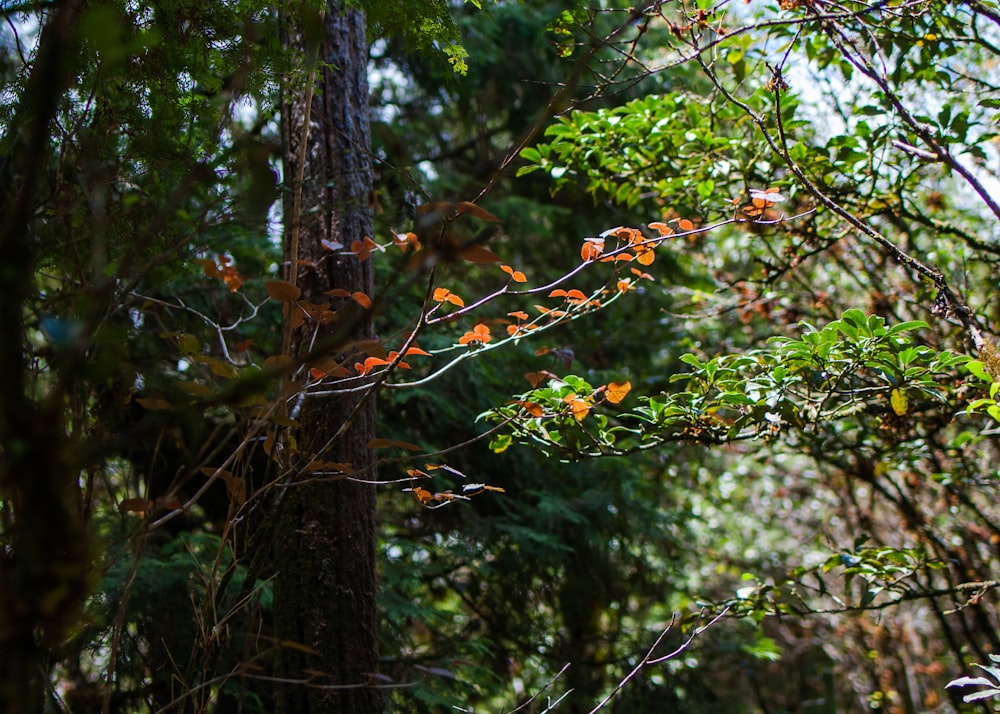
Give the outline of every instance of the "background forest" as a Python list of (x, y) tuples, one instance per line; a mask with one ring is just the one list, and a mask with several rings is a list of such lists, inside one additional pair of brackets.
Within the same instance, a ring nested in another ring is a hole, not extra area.
[(627, 4), (609, 0), (262, 2), (257, 0), (3, 1), (0, 67), (0, 710), (7, 712), (989, 712), (1000, 689), (997, 587), (1000, 583), (1000, 363), (994, 336), (1000, 332), (1000, 5), (992, 0), (673, 0)]

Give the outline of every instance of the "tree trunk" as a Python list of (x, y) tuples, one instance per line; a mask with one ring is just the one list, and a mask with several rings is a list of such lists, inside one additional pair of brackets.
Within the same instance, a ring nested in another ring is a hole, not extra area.
[[(337, 0), (328, 0), (325, 16), (313, 15), (305, 3), (283, 25), (283, 39), (290, 58), (318, 57), (313, 95), (302, 87), (287, 90), (282, 115), (285, 198), (286, 262), (302, 292), (301, 299), (316, 303), (330, 302), (325, 293), (336, 288), (373, 295), (373, 261), (337, 255), (324, 247), (322, 240), (347, 246), (372, 234), (372, 218), (369, 199), (372, 188), (367, 73), (368, 49), (364, 14)], [(278, 670), (282, 679), (309, 680), (309, 684), (283, 684), (276, 690), (278, 711), (300, 713), (309, 712), (368, 713), (381, 711), (381, 693), (372, 686), (377, 668), (377, 633), (375, 551), (375, 487), (346, 480), (327, 480), (286, 488), (279, 509), (276, 542), (275, 621), (279, 640), (305, 645), (316, 655), (294, 646), (280, 648)], [(374, 481), (373, 457), (367, 445), (375, 433), (374, 399), (370, 399), (354, 414), (359, 395), (305, 401), (298, 417), (299, 467), (313, 459), (352, 464), (355, 476)], [(301, 356), (325, 342), (337, 355), (349, 352), (350, 341), (373, 336), (370, 316), (355, 303), (334, 299), (332, 309), (339, 310), (339, 320), (315, 332), (315, 322), (291, 332), (290, 354)], [(325, 451), (321, 451), (353, 415), (351, 425)]]

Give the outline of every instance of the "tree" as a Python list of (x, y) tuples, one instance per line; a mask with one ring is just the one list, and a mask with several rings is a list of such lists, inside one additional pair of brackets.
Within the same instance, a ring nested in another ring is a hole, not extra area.
[[(280, 501), (276, 540), (279, 567), (275, 585), (277, 637), (305, 646), (281, 651), (281, 674), (292, 679), (302, 679), (306, 670), (323, 671), (336, 688), (326, 690), (295, 685), (278, 690), (283, 712), (323, 711), (368, 712), (381, 710), (379, 690), (371, 686), (378, 668), (375, 557), (375, 469), (370, 443), (375, 437), (375, 399), (372, 393), (361, 390), (324, 400), (307, 399), (292, 408), (299, 424), (300, 448), (313, 461), (335, 462), (356, 478), (299, 485), (294, 482)], [(286, 176), (295, 177), (283, 203), (286, 231), (285, 263), (300, 299), (318, 305), (334, 292), (374, 297), (373, 261), (336, 254), (329, 246), (361, 244), (373, 234), (371, 215), (372, 172), (367, 148), (370, 144), (367, 78), (368, 48), (364, 13), (333, 2), (320, 17), (310, 17), (302, 9), (287, 16), (283, 42), (294, 56), (311, 58), (306, 88), (291, 87), (282, 112), (283, 165)], [(327, 309), (338, 309), (339, 321), (312, 329), (299, 319), (299, 329), (292, 328), (300, 303), (288, 303), (285, 317), (290, 356), (305, 361), (310, 353), (350, 356), (353, 344), (374, 339), (371, 313), (349, 297), (339, 299)], [(313, 72), (318, 76), (318, 90), (313, 92)]]
[[(20, 43), (5, 77), (4, 145), (29, 189), (5, 206), (30, 206), (3, 249), (30, 273), (3, 325), (21, 337), (7, 355), (19, 397), (3, 407), (4, 568), (42, 574), (5, 598), (5, 612), (29, 612), (18, 633), (22, 703), (133, 709), (377, 708), (372, 618), (372, 531), (322, 560), (346, 579), (322, 579), (330, 600), (319, 611), (305, 574), (325, 535), (369, 524), (362, 516), (322, 521), (323, 514), (372, 509), (370, 480), (386, 495), (379, 527), (384, 682), (414, 684), (384, 696), (401, 710), (514, 706), (547, 685), (565, 711), (648, 710), (652, 703), (749, 711), (799, 707), (947, 709), (943, 686), (967, 655), (984, 663), (995, 642), (995, 510), (992, 503), (996, 357), (991, 344), (995, 213), (990, 186), (997, 89), (981, 70), (995, 53), (996, 14), (989, 3), (912, 2), (884, 5), (811, 3), (737, 6), (651, 3), (635, 8), (498, 4), (491, 15), (455, 14), (484, 57), (464, 56), (437, 4), (372, 3), (369, 27), (392, 34), (401, 24), (422, 28), (405, 50), (394, 40), (377, 44), (380, 116), (372, 153), (360, 136), (339, 153), (334, 85), (362, 81), (360, 24), (352, 25), (354, 55), (329, 64), (323, 43), (356, 13), (297, 11), (280, 48), (277, 17), (255, 4), (87, 6), (64, 44)], [(40, 529), (45, 514), (74, 511), (24, 479), (23, 452), (48, 469), (41, 483), (81, 504), (65, 531)], [(273, 165), (282, 153), (287, 254), (276, 255), (263, 208), (277, 196)], [(53, 102), (51, 129), (28, 151), (21, 128), (38, 97)], [(63, 81), (31, 91), (26, 78), (45, 67), (45, 46), (67, 53)], [(385, 408), (353, 445), (341, 437), (376, 396)], [(376, 163), (380, 183), (346, 180), (335, 159)], [(338, 588), (358, 574), (362, 616), (341, 607)], [(336, 221), (370, 205), (376, 220), (348, 236)], [(440, 64), (408, 51), (431, 37), (452, 49)], [(45, 414), (43, 439), (18, 431), (20, 414)], [(67, 547), (44, 573), (30, 553), (60, 549)], [(34, 634), (49, 624), (65, 633), (54, 649)], [(91, 569), (81, 550), (90, 538), (101, 560)], [(526, 73), (554, 85), (503, 83)], [(318, 627), (333, 622), (356, 627), (349, 636)]]

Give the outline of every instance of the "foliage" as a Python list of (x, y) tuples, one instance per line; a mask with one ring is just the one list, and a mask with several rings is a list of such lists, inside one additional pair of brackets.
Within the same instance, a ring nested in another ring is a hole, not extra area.
[[(53, 414), (42, 448), (71, 479), (57, 491), (78, 513), (89, 554), (72, 550), (89, 579), (85, 624), (67, 628), (30, 663), (51, 698), (134, 711), (164, 708), (270, 710), (275, 657), (304, 644), (273, 638), (274, 507), (296, 483), (363, 479), (356, 465), (334, 460), (298, 430), (301, 410), (348, 393), (379, 400), (378, 436), (367, 444), (380, 464), (383, 677), (392, 709), (506, 708), (551, 691), (551, 709), (644, 711), (667, 702), (678, 711), (792, 709), (811, 699), (826, 708), (949, 711), (943, 676), (996, 647), (996, 443), (1000, 363), (995, 352), (998, 88), (990, 78), (1000, 19), (993, 4), (910, 0), (898, 3), (650, 3), (617, 9), (608, 3), (368, 3), (372, 58), (376, 232), (349, 246), (330, 240), (317, 266), (349, 258), (374, 263), (379, 289), (303, 299), (300, 287), (281, 278), (271, 204), (295, 183), (279, 176), (273, 127), (279, 83), (305, 87), (307, 66), (280, 51), (274, 12), (258, 3), (87, 4), (69, 36), (41, 148), (23, 147), (33, 75), (47, 42), (14, 20), (6, 26), (1, 115), (5, 177), (34, 166), (24, 227), (31, 289), (16, 293), (18, 365), (26, 413)], [(24, 543), (18, 524), (43, 521), (59, 503), (27, 499), (22, 481), (4, 471), (0, 527), (6, 553)], [(306, 337), (334, 329), (300, 362), (285, 355), (280, 323)], [(83, 600), (81, 584), (37, 598), (42, 620)], [(962, 677), (951, 685), (984, 685), (967, 702), (996, 694), (987, 677)], [(374, 318), (379, 339), (356, 340), (357, 315)], [(20, 8), (48, 29), (55, 10)], [(299, 684), (333, 683), (311, 670)], [(440, 48), (451, 67), (420, 50)]]

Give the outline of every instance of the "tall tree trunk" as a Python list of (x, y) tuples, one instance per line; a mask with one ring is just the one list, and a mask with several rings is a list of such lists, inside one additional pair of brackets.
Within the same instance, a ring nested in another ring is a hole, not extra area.
[[(348, 245), (372, 234), (370, 198), (372, 183), (367, 75), (368, 49), (364, 14), (338, 0), (328, 0), (325, 15), (310, 15), (310, 4), (304, 3), (282, 29), (290, 56), (317, 58), (314, 93), (301, 87), (288, 91), (282, 112), (285, 194), (286, 260), (306, 301), (328, 303), (327, 291), (337, 288), (373, 294), (373, 261), (332, 254), (321, 241)], [(317, 654), (286, 646), (279, 653), (279, 671), (285, 679), (310, 679), (310, 685), (283, 685), (277, 690), (278, 710), (296, 714), (308, 712), (368, 713), (381, 711), (381, 692), (371, 687), (377, 667), (377, 633), (375, 553), (375, 487), (345, 480), (328, 480), (287, 488), (280, 506), (276, 551), (278, 572), (275, 584), (275, 621), (279, 639), (307, 646)], [(352, 464), (355, 474), (369, 481), (374, 479), (373, 457), (367, 445), (375, 431), (374, 400), (369, 400), (355, 413), (358, 396), (348, 395), (332, 399), (306, 400), (299, 415), (298, 448), (304, 458)], [(356, 303), (336, 304), (340, 310), (340, 319), (314, 333), (315, 325), (308, 323), (291, 334), (290, 354), (301, 356), (324, 341), (336, 352), (347, 352), (350, 341), (372, 336), (371, 318)], [(325, 451), (318, 453), (351, 418), (350, 427)]]

